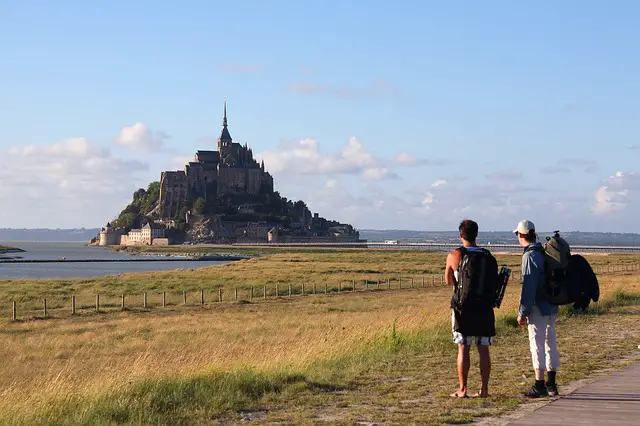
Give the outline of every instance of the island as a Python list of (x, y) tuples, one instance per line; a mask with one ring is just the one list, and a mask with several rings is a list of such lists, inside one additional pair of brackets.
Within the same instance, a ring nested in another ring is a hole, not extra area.
[(305, 202), (289, 200), (274, 189), (274, 180), (262, 159), (259, 163), (249, 145), (233, 142), (228, 126), (227, 107), (225, 101), (221, 134), (217, 140), (217, 150), (198, 150), (193, 159), (181, 170), (162, 172), (159, 181), (152, 182), (146, 189), (142, 188), (134, 192), (132, 202), (124, 208), (118, 217), (107, 223), (91, 241), (90, 245), (109, 246), (169, 245), (174, 244), (285, 243), (337, 243), (362, 242), (359, 233), (352, 225), (326, 219), (310, 211)]

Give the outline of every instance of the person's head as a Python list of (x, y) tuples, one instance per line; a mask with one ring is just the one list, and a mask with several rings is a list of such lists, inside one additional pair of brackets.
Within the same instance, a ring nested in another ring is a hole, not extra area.
[(527, 246), (536, 242), (537, 240), (537, 236), (533, 222), (526, 220), (522, 220), (518, 225), (514, 232), (518, 237), (519, 243), (522, 246)]
[(478, 224), (474, 221), (466, 219), (460, 223), (459, 228), (460, 238), (464, 241), (474, 244), (476, 240), (478, 233)]

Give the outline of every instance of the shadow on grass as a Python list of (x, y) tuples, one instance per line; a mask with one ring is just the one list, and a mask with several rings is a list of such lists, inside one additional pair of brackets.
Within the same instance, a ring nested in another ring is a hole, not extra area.
[(592, 303), (586, 310), (577, 310), (569, 305), (561, 307), (560, 311), (560, 315), (564, 317), (587, 316), (593, 316), (609, 314), (613, 309), (640, 305), (640, 293), (627, 292), (623, 290), (617, 290), (612, 292), (605, 298), (596, 303)]

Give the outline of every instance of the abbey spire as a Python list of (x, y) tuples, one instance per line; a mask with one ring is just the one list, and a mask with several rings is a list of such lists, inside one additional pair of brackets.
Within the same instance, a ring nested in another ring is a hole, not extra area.
[(228, 130), (227, 113), (227, 103), (225, 99), (224, 106), (223, 127), (219, 140), (220, 141), (227, 141), (231, 142), (233, 140), (232, 139)]

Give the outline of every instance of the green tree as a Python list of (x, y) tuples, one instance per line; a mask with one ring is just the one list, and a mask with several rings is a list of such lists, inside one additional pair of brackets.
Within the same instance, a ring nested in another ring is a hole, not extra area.
[(115, 222), (114, 220), (113, 226), (119, 228), (124, 228), (125, 230), (129, 230), (135, 228), (139, 228), (141, 223), (141, 217), (135, 213), (127, 212), (123, 212)]
[(194, 202), (193, 209), (195, 214), (201, 215), (205, 213), (206, 208), (206, 204), (205, 200), (201, 197)]

